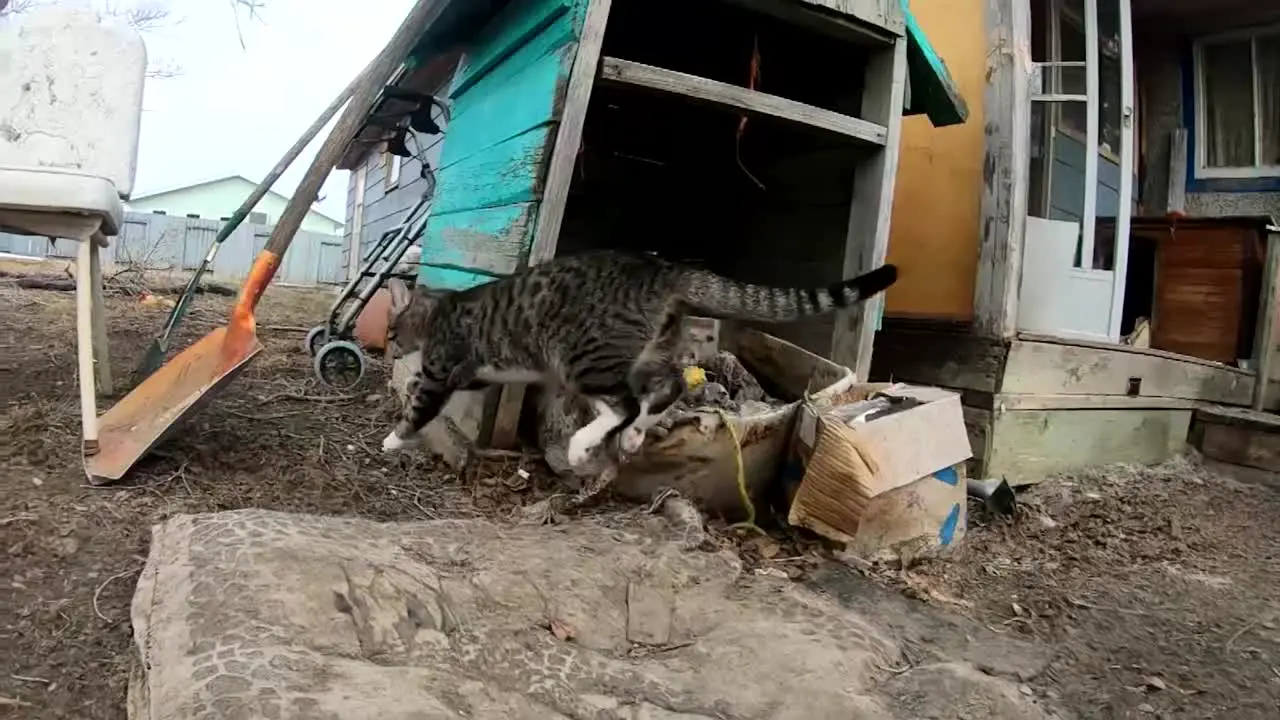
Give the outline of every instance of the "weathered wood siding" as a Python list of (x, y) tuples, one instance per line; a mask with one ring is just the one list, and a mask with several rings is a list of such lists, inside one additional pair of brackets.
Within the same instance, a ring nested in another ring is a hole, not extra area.
[(436, 199), (423, 241), (421, 284), (439, 288), (466, 288), (514, 271), (527, 260), (545, 173), (562, 107), (562, 101), (585, 12), (586, 0), (518, 0), (483, 29), (466, 53), (451, 86), (452, 122), (440, 161)]
[[(398, 184), (387, 185), (387, 164), (390, 158), (386, 152), (370, 152), (363, 162), (365, 173), (364, 207), (360, 237), (360, 248), (362, 258), (365, 251), (384, 232), (402, 222), (408, 212), (417, 202), (427, 186), (421, 176), (421, 164), (416, 157), (402, 159)], [(445, 132), (432, 136), (420, 135), (410, 132), (415, 136), (407, 141), (408, 149), (416, 151), (421, 148), (429, 166), (439, 169)], [(355, 222), (355, 184), (361, 175), (354, 171), (349, 175), (344, 240), (344, 269), (349, 261), (346, 254)], [(432, 116), (444, 132), (448, 123), (438, 109)]]

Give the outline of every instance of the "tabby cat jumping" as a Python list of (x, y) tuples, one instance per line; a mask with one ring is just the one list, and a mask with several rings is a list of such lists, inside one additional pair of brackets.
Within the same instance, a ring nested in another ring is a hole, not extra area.
[(572, 435), (567, 451), (569, 463), (578, 466), (599, 446), (620, 434), (620, 449), (629, 454), (640, 449), (647, 431), (686, 389), (676, 357), (682, 342), (683, 316), (693, 314), (723, 319), (778, 323), (829, 313), (865, 300), (893, 285), (898, 275), (894, 265), (884, 265), (865, 274), (824, 288), (781, 288), (745, 283), (650, 256), (601, 251), (562, 257), (493, 282), (457, 292), (414, 291), (396, 279), (390, 283), (392, 302), (389, 343), (406, 352), (421, 351), (421, 364), (408, 384), (408, 399), (399, 422), (382, 444), (386, 452), (417, 446), (422, 428), (436, 417), (454, 392), (505, 383), (538, 383), (572, 390), (584, 396), (595, 410), (595, 418)]

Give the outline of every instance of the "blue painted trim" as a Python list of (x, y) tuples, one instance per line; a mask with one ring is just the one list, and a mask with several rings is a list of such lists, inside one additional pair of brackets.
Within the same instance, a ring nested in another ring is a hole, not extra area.
[(954, 466), (945, 468), (934, 473), (933, 476), (937, 479), (951, 486), (957, 486), (959, 482), (959, 476)]
[(949, 546), (954, 539), (958, 525), (961, 508), (958, 502), (952, 506), (939, 531), (939, 540), (941, 545), (945, 546)]
[(1240, 178), (1196, 178), (1197, 142), (1198, 144), (1195, 106), (1195, 69), (1192, 39), (1184, 37), (1181, 41), (1179, 51), (1181, 79), (1181, 94), (1183, 123), (1188, 135), (1187, 154), (1187, 179), (1186, 188), (1188, 193), (1204, 193), (1215, 192), (1230, 193), (1273, 192), (1280, 191), (1280, 177)]

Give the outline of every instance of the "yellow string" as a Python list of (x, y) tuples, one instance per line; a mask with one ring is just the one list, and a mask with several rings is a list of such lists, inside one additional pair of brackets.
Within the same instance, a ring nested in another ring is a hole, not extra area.
[(713, 410), (718, 414), (729, 433), (734, 443), (737, 474), (736, 478), (739, 495), (747, 514), (747, 520), (729, 526), (734, 529), (740, 529), (751, 530), (761, 535), (767, 535), (767, 533), (756, 525), (756, 512), (747, 487), (741, 441), (736, 428), (725, 411), (720, 408), (707, 408)]

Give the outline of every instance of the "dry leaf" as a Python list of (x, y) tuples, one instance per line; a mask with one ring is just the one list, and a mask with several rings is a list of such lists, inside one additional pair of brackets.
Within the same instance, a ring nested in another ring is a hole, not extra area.
[(552, 619), (550, 622), (550, 629), (557, 639), (564, 641), (568, 641), (574, 638), (574, 631), (569, 625), (558, 619)]
[(779, 545), (771, 540), (766, 539), (761, 543), (760, 550), (761, 556), (766, 559), (771, 559), (775, 557), (779, 554), (781, 549)]

